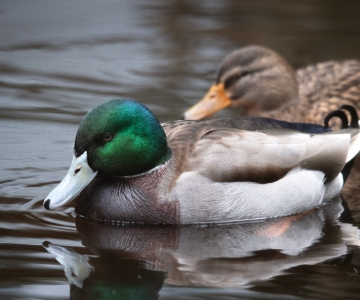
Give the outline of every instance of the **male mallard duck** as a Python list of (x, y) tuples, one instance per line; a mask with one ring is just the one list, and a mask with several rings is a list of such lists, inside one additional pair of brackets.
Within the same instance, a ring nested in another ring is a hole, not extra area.
[(291, 66), (277, 53), (267, 48), (259, 46), (248, 46), (237, 50), (229, 54), (222, 62), (217, 72), (215, 81), (208, 92), (201, 101), (189, 109), (184, 114), (184, 118), (190, 120), (197, 120), (205, 118), (229, 106), (242, 108), (242, 115), (268, 117), (295, 122), (309, 122), (321, 124), (326, 114), (343, 104), (351, 105), (360, 111), (359, 103), (360, 97), (360, 62), (356, 60), (349, 60), (341, 62), (331, 61), (320, 63), (303, 68), (294, 72)]
[[(51, 209), (60, 207), (74, 198), (81, 192), (76, 203), (75, 212), (90, 219), (132, 222), (184, 224), (189, 223), (229, 222), (269, 218), (294, 214), (309, 211), (340, 192), (343, 182), (341, 170), (360, 150), (359, 129), (343, 129), (336, 132), (325, 132), (329, 130), (319, 125), (289, 123), (263, 118), (239, 118), (202, 121), (177, 121), (160, 124), (153, 114), (144, 106), (134, 101), (123, 99), (115, 99), (101, 104), (86, 114), (79, 127), (75, 140), (73, 160), (66, 176), (44, 201), (44, 208)], [(303, 130), (311, 133), (301, 133), (295, 130)]]

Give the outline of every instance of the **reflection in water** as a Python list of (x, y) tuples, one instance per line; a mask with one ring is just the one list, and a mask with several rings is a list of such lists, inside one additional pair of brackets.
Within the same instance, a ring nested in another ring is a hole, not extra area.
[[(146, 262), (124, 258), (119, 255), (110, 254), (91, 259), (92, 267), (86, 262), (88, 259), (85, 255), (80, 255), (68, 248), (49, 243), (43, 245), (46, 250), (55, 255), (55, 258), (63, 265), (65, 272), (70, 284), (70, 299), (126, 299), (131, 300), (156, 299), (166, 277), (166, 273), (161, 270), (154, 270), (146, 264)], [(69, 272), (71, 269), (73, 273)]]
[(88, 262), (87, 256), (81, 255), (69, 248), (62, 247), (48, 242), (44, 242), (43, 245), (46, 250), (50, 253), (54, 255), (56, 259), (64, 268), (65, 274), (69, 281), (69, 283), (81, 288), (83, 287), (83, 282), (90, 274), (92, 267)]
[[(157, 277), (154, 290), (158, 291), (165, 278), (164, 271), (155, 274), (154, 270), (166, 270), (168, 276), (160, 292), (160, 299), (237, 299), (241, 289), (199, 288), (195, 283), (201, 281), (195, 274), (216, 272), (208, 268), (228, 266), (233, 274), (242, 277), (232, 269), (241, 265), (250, 265), (257, 259), (261, 268), (273, 259), (300, 261), (301, 254), (292, 256), (275, 249), (256, 251), (250, 257), (220, 259), (216, 256), (203, 261), (199, 252), (206, 256), (205, 249), (197, 245), (191, 235), (198, 236), (201, 230), (216, 247), (213, 237), (219, 229), (188, 229), (189, 238), (184, 228), (161, 230), (152, 237), (153, 244), (132, 253), (133, 259), (119, 259), (128, 256), (141, 235), (137, 229), (102, 226), (119, 238), (111, 238), (108, 243), (117, 239), (122, 252), (110, 250), (112, 261), (105, 264), (105, 255), (93, 258), (89, 249), (82, 246), (71, 215), (72, 207), (56, 212), (45, 211), (42, 206), (43, 197), (49, 193), (62, 178), (72, 153), (74, 137), (80, 120), (89, 109), (106, 100), (121, 96), (137, 100), (149, 107), (162, 122), (178, 119), (182, 112), (201, 98), (210, 84), (221, 59), (232, 50), (245, 45), (257, 44), (269, 47), (279, 52), (296, 68), (326, 60), (360, 58), (358, 47), (360, 32), (359, 12), (360, 1), (297, 1), (239, 0), (217, 1), (162, 0), (150, 1), (135, 0), (83, 1), (26, 1), (13, 0), (0, 2), (0, 202), (1, 223), (0, 230), (0, 299), (69, 299), (69, 287), (63, 268), (42, 245), (43, 241), (65, 246), (89, 258), (88, 264), (95, 268), (83, 282), (83, 290), (71, 283), (71, 289), (83, 294), (92, 278), (102, 286), (101, 267), (106, 275), (112, 263), (123, 279), (113, 276), (126, 287), (136, 283), (136, 265)], [(328, 298), (357, 299), (360, 292), (359, 280), (346, 280), (346, 273), (360, 270), (360, 249), (354, 248), (354, 256), (348, 264), (341, 266), (330, 264), (301, 265), (267, 281), (252, 282), (252, 289), (262, 294), (255, 299), (277, 298)], [(324, 235), (303, 250), (307, 258), (330, 250), (320, 248), (339, 247), (344, 250), (344, 229), (325, 222)], [(360, 225), (360, 210), (351, 210), (356, 226)], [(195, 285), (191, 290), (175, 283), (180, 282), (179, 276), (184, 276), (183, 284)], [(151, 247), (160, 253), (151, 261)], [(236, 116), (233, 111), (226, 111), (220, 116)], [(87, 246), (95, 251), (89, 235)], [(354, 193), (351, 198), (359, 203), (360, 197)], [(199, 251), (197, 256), (183, 252)], [(185, 251), (184, 240), (190, 243)], [(241, 298), (256, 298), (247, 294)], [(124, 238), (130, 238), (127, 247)], [(190, 265), (191, 257), (196, 265)], [(134, 237), (131, 230), (140, 236)], [(171, 257), (177, 260), (171, 264)]]
[[(180, 286), (227, 287), (249, 287), (255, 282), (267, 280), (280, 275), (290, 268), (302, 265), (312, 265), (347, 254), (349, 244), (360, 246), (358, 229), (349, 224), (337, 220), (343, 210), (340, 197), (320, 209), (303, 214), (261, 222), (215, 226), (169, 226), (120, 227), (103, 224), (79, 217), (76, 218), (76, 225), (83, 244), (98, 256), (92, 257), (89, 264), (86, 256), (80, 255), (67, 248), (45, 242), (44, 247), (63, 265), (71, 286), (71, 299), (102, 299), (101, 297), (113, 295), (114, 299), (120, 295), (129, 299), (156, 299), (164, 281), (168, 284)], [(73, 270), (76, 280), (69, 270)]]

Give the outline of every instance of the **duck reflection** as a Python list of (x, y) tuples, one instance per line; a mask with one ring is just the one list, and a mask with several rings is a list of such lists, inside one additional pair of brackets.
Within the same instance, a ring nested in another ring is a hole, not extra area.
[(83, 244), (98, 256), (89, 259), (66, 248), (49, 243), (44, 243), (44, 247), (63, 265), (71, 286), (71, 299), (117, 299), (121, 297), (128, 299), (156, 299), (164, 282), (174, 285), (218, 287), (232, 287), (249, 286), (252, 282), (269, 279), (279, 275), (293, 267), (306, 264), (314, 264), (348, 255), (348, 245), (359, 245), (359, 230), (350, 224), (338, 220), (344, 209), (339, 198), (333, 200), (323, 207), (304, 214), (252, 223), (203, 226), (180, 226), (176, 227), (162, 226), (151, 227), (114, 226), (76, 217), (76, 225)]

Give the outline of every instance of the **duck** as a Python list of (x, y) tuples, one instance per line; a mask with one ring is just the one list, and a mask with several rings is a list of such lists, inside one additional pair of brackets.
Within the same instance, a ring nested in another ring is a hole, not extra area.
[[(243, 116), (265, 117), (292, 122), (303, 122), (321, 124), (326, 116), (341, 105), (350, 105), (360, 114), (360, 61), (355, 59), (340, 61), (333, 60), (319, 63), (301, 68), (295, 71), (292, 67), (283, 57), (273, 50), (259, 45), (250, 45), (235, 50), (226, 56), (220, 64), (216, 73), (214, 82), (202, 100), (185, 111), (182, 116), (184, 120), (199, 120), (207, 118), (226, 108), (231, 108), (235, 109)], [(360, 159), (356, 159), (352, 171), (342, 191), (351, 211), (360, 209), (360, 202), (353, 196), (360, 193)], [(337, 121), (332, 119), (331, 128), (336, 129), (342, 126)]]
[(321, 124), (328, 113), (335, 110), (342, 104), (353, 106), (359, 113), (360, 109), (360, 61), (356, 60), (334, 61), (321, 62), (314, 65), (310, 65), (295, 71), (285, 59), (276, 52), (269, 48), (257, 45), (252, 45), (237, 49), (225, 57), (217, 70), (214, 81), (209, 90), (201, 100), (183, 113), (183, 119), (188, 120), (199, 120), (209, 117), (219, 111), (229, 107), (238, 108), (242, 116), (250, 116), (266, 117), (293, 122), (305, 122)]
[(293, 123), (265, 118), (251, 118), (243, 117), (200, 121), (182, 120), (160, 123), (147, 107), (136, 101), (120, 98), (101, 103), (86, 114), (80, 124), (75, 138), (73, 158), (65, 178), (44, 199), (43, 206), (50, 210), (56, 209), (76, 198), (75, 213), (80, 216), (98, 221), (143, 224), (205, 224), (242, 222), (267, 219), (307, 212), (331, 200), (340, 193), (344, 180), (341, 172), (345, 165), (353, 159), (360, 150), (359, 128), (346, 128), (335, 131), (317, 124)]

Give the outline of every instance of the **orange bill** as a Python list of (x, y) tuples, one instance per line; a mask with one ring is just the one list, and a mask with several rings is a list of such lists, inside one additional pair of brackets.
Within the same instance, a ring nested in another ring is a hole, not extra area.
[(184, 114), (184, 120), (200, 120), (210, 116), (219, 111), (231, 105), (231, 100), (227, 96), (225, 92), (223, 83), (216, 84), (218, 85), (213, 84), (207, 93), (202, 100), (187, 110)]

